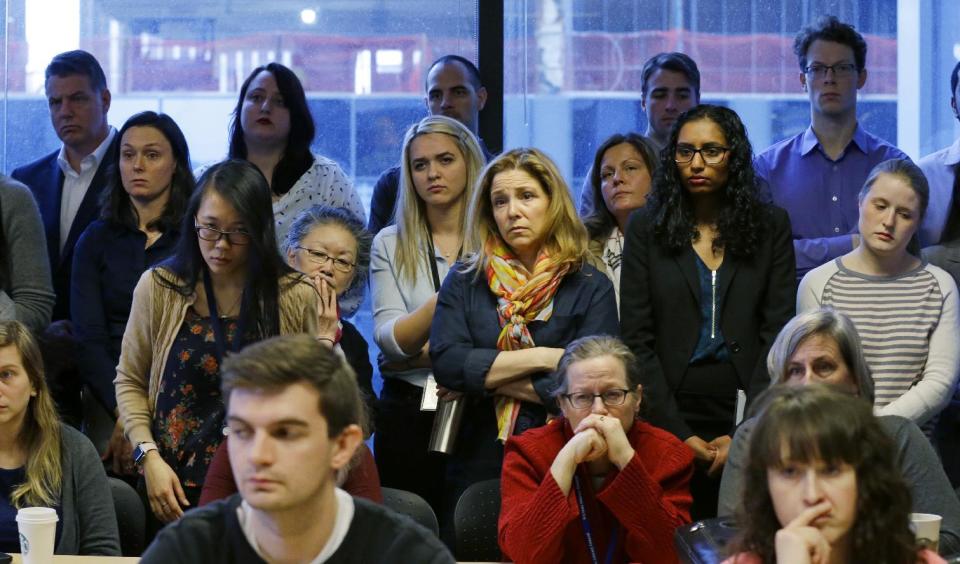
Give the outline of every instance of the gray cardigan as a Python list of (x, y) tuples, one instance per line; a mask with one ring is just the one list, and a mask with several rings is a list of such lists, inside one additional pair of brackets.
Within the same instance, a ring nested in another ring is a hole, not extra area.
[(62, 531), (60, 540), (56, 547), (55, 554), (78, 555), (98, 555), (121, 556), (117, 521), (109, 484), (100, 458), (94, 446), (86, 436), (68, 425), (61, 423), (62, 443), (62, 460), (63, 480), (61, 494)]
[(40, 333), (50, 322), (55, 299), (43, 226), (37, 205), (30, 190), (24, 185), (10, 178), (0, 175), (0, 204), (3, 240), (5, 244), (2, 250), (3, 261), (0, 265), (0, 320), (19, 320), (36, 333)]
[[(938, 458), (929, 441), (916, 424), (902, 417), (890, 415), (877, 417), (880, 424), (896, 445), (896, 458), (903, 477), (910, 490), (913, 504), (913, 511), (941, 515), (943, 519), (941, 525), (939, 551), (942, 555), (960, 552), (960, 501), (954, 492)], [(736, 432), (729, 450), (721, 481), (718, 506), (718, 516), (734, 516), (742, 498), (743, 476), (746, 469), (750, 437), (758, 419), (752, 418), (743, 422)]]

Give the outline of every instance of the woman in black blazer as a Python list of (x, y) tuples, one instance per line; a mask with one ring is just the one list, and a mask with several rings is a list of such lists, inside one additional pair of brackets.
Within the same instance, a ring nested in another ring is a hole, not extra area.
[(736, 113), (720, 106), (701, 105), (682, 114), (673, 128), (668, 146), (661, 152), (661, 161), (647, 206), (635, 214), (626, 233), (621, 282), (621, 328), (623, 339), (636, 355), (641, 365), (649, 421), (672, 432), (692, 448), (699, 464), (692, 484), (694, 520), (716, 514), (716, 495), (733, 428), (746, 401), (769, 384), (764, 364), (767, 352), (778, 332), (795, 313), (795, 263), (788, 215), (782, 210), (760, 201), (752, 167), (752, 150), (743, 125)]

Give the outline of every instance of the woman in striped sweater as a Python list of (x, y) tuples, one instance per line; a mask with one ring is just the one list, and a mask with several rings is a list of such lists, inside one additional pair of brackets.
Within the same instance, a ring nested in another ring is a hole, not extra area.
[(798, 313), (828, 305), (853, 319), (862, 340), (865, 357), (873, 373), (876, 385), (875, 410), (880, 415), (897, 415), (912, 419), (922, 425), (933, 421), (952, 395), (956, 383), (960, 353), (955, 345), (959, 336), (957, 287), (951, 276), (938, 267), (925, 263), (909, 250), (927, 207), (929, 192), (927, 181), (919, 168), (906, 159), (892, 159), (879, 164), (873, 169), (859, 195), (859, 242), (851, 252), (811, 271), (801, 281), (797, 301)]

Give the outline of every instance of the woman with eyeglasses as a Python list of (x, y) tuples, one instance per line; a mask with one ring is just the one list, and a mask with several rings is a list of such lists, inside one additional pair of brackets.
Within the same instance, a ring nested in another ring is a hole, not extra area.
[(564, 415), (546, 425), (511, 438), (506, 442), (501, 481), (501, 508), (498, 541), (508, 560), (519, 563), (669, 562), (678, 560), (672, 539), (676, 528), (691, 521), (689, 483), (693, 470), (693, 454), (678, 438), (639, 419), (642, 396), (639, 367), (633, 354), (618, 338), (606, 336), (591, 336), (577, 339), (567, 346), (555, 372), (557, 387), (554, 394)]
[(752, 165), (752, 151), (744, 126), (735, 112), (719, 106), (701, 105), (682, 114), (673, 128), (668, 146), (664, 149), (647, 205), (635, 215), (626, 232), (621, 291), (621, 327), (623, 339), (639, 359), (651, 422), (672, 432), (693, 449), (698, 465), (692, 484), (694, 520), (716, 515), (719, 480), (735, 424), (742, 415), (745, 403), (767, 386), (765, 357), (779, 330), (794, 315), (795, 267), (789, 220), (783, 210), (760, 202)]
[[(427, 452), (435, 411), (421, 409), (422, 403), (436, 399), (423, 396), (433, 393), (428, 382), (434, 379), (428, 340), (440, 286), (461, 253), (466, 225), (466, 208), (484, 163), (483, 153), (475, 136), (457, 120), (443, 116), (430, 116), (411, 126), (406, 133), (402, 147), (400, 186), (393, 225), (382, 229), (374, 239), (371, 260), (374, 338), (382, 353), (380, 370), (384, 380), (375, 425), (374, 449), (383, 486), (415, 492), (430, 503), (442, 524), (447, 522), (441, 503), (444, 488), (445, 462), (442, 455)], [(441, 388), (439, 394), (441, 402), (453, 399), (457, 396)]]
[[(117, 411), (114, 381), (124, 331), (130, 312), (134, 287), (144, 271), (163, 261), (171, 255), (180, 236), (180, 226), (187, 202), (195, 187), (187, 143), (178, 125), (168, 115), (147, 111), (135, 115), (126, 121), (118, 133), (118, 150), (108, 155), (112, 168), (101, 206), (100, 219), (88, 226), (78, 241), (74, 255), (71, 283), (71, 314), (79, 344), (77, 363), (81, 376), (102, 406), (113, 416)], [(130, 474), (134, 471), (131, 450), (118, 420), (104, 456), (111, 461), (114, 474)]]
[(220, 365), (226, 354), (254, 341), (280, 334), (317, 333), (317, 293), (311, 284), (287, 265), (278, 252), (270, 207), (270, 191), (262, 174), (247, 161), (229, 160), (210, 167), (198, 181), (198, 187), (188, 202), (177, 247), (170, 259), (143, 274), (135, 289), (130, 317), (124, 334), (115, 384), (119, 411), (126, 436), (134, 447), (134, 460), (143, 470), (143, 483), (152, 515), (164, 523), (175, 520), (188, 508), (197, 504), (206, 470), (223, 436), (224, 406), (220, 393)]
[(371, 414), (375, 412), (376, 397), (372, 385), (372, 367), (369, 359), (367, 342), (357, 328), (350, 322), (342, 318), (338, 300), (353, 289), (362, 295), (368, 276), (372, 237), (361, 222), (346, 209), (318, 205), (304, 211), (292, 221), (281, 249), (290, 266), (307, 276), (319, 294), (317, 340), (343, 354), (356, 374), (358, 383)]

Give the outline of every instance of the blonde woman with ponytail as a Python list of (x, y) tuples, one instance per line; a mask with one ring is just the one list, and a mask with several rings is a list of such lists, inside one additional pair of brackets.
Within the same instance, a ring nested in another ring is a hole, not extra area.
[(375, 421), (374, 449), (382, 485), (416, 492), (430, 503), (442, 524), (446, 522), (441, 505), (445, 461), (441, 455), (427, 453), (434, 412), (421, 410), (422, 400), (446, 401), (457, 396), (441, 389), (438, 394), (433, 391), (428, 339), (439, 287), (463, 252), (467, 206), (484, 163), (483, 153), (475, 136), (460, 122), (444, 116), (430, 116), (411, 126), (404, 137), (401, 161), (400, 190), (396, 204), (394, 225), (382, 229), (374, 239), (370, 262), (375, 341), (382, 352), (380, 368), (384, 381)]
[(55, 554), (120, 555), (117, 525), (106, 476), (96, 450), (85, 436), (60, 421), (45, 381), (42, 360), (37, 344), (24, 325), (16, 321), (0, 321), (0, 552), (21, 552), (15, 518), (18, 508), (36, 506), (56, 508), (58, 516), (55, 546)]

